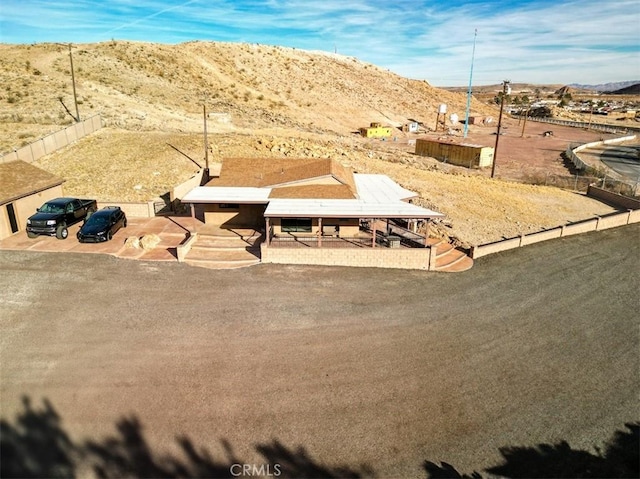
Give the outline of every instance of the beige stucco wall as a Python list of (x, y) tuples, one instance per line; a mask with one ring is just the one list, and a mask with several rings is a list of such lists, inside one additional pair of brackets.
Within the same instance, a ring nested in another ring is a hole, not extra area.
[(239, 204), (237, 209), (231, 209), (221, 208), (216, 204), (209, 205), (204, 205), (204, 212), (205, 224), (217, 226), (231, 226), (260, 227), (264, 227), (264, 220), (263, 216), (266, 205)]
[[(29, 196), (21, 198), (12, 202), (18, 225), (20, 232), (26, 228), (26, 220), (35, 213), (37, 208), (47, 201), (51, 199), (63, 196), (62, 184), (55, 187), (47, 189)], [(0, 208), (0, 240), (12, 235), (7, 208), (7, 204), (3, 204)]]

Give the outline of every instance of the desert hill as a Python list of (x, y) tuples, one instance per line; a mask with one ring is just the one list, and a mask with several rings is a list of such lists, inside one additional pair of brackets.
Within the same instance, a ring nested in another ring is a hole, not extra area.
[[(361, 172), (386, 174), (421, 196), (417, 203), (444, 213), (447, 219), (431, 230), (467, 246), (550, 227), (613, 210), (595, 201), (560, 189), (489, 179), (487, 171), (471, 170), (414, 155), (408, 139), (415, 135), (396, 130), (392, 141), (365, 139), (353, 132), (373, 121), (398, 127), (410, 120), (422, 122), (426, 132), (434, 129), (439, 104), (447, 104), (449, 113), (464, 119), (467, 92), (453, 92), (432, 87), (425, 81), (410, 80), (352, 57), (273, 46), (211, 42), (193, 42), (176, 45), (113, 41), (96, 44), (74, 45), (72, 52), (79, 113), (82, 119), (100, 113), (104, 128), (72, 145), (36, 161), (35, 165), (65, 179), (65, 194), (95, 197), (103, 201), (148, 201), (161, 196), (177, 184), (188, 179), (203, 162), (203, 104), (207, 107), (210, 157), (215, 164), (227, 157), (333, 157)], [(68, 46), (58, 44), (0, 45), (0, 153), (28, 144), (73, 122), (75, 111)], [(530, 133), (510, 157), (507, 138), (502, 142), (500, 175), (548, 172), (566, 173), (558, 156), (567, 146), (559, 135), (557, 150), (548, 145), (534, 152)], [(492, 126), (469, 125), (470, 141), (493, 146)], [(497, 116), (498, 108), (474, 97), (470, 107), (472, 115)], [(434, 137), (462, 136), (454, 129), (426, 133)], [(516, 120), (505, 118), (506, 131), (521, 132)], [(585, 142), (600, 137), (600, 133), (583, 134)]]
[[(230, 122), (224, 129), (292, 128), (301, 131), (347, 134), (374, 121), (399, 127), (409, 119), (432, 123), (440, 103), (447, 103), (451, 113), (456, 112), (462, 117), (466, 107), (466, 95), (434, 88), (426, 82), (407, 79), (352, 57), (274, 46), (212, 42), (192, 42), (175, 45), (112, 41), (106, 43), (74, 45), (72, 50), (79, 114), (84, 118), (100, 112), (105, 125), (129, 130), (198, 132), (202, 130), (203, 102), (209, 112), (229, 114)], [(42, 127), (55, 129), (72, 121), (63, 104), (75, 115), (68, 47), (56, 44), (13, 45), (0, 45), (0, 80), (5, 87), (0, 93), (0, 120), (3, 136), (1, 152), (20, 146), (41, 134)], [(474, 100), (470, 108), (477, 114), (493, 112), (488, 106)], [(14, 138), (11, 131), (21, 131), (21, 137)]]

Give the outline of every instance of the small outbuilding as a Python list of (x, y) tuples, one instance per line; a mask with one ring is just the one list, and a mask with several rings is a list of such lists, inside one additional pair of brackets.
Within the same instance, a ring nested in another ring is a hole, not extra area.
[(360, 128), (360, 132), (363, 137), (368, 138), (383, 138), (391, 136), (391, 127), (383, 126), (379, 123), (373, 122), (367, 127)]
[(415, 152), (417, 155), (431, 157), (441, 161), (460, 166), (471, 168), (481, 168), (493, 166), (494, 148), (473, 144), (459, 144), (428, 139), (417, 139)]
[(33, 215), (37, 208), (50, 199), (63, 196), (62, 184), (64, 180), (52, 174), (21, 160), (0, 163), (0, 240), (8, 237), (26, 228), (26, 221), (29, 216)]

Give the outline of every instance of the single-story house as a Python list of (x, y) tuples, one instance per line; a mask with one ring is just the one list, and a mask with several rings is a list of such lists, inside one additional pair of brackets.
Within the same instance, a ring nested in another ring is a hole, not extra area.
[(50, 199), (63, 196), (62, 184), (64, 180), (52, 174), (21, 160), (0, 163), (0, 239), (4, 239), (26, 228), (26, 219), (34, 214), (37, 208)]
[(399, 220), (414, 230), (419, 222), (426, 222), (433, 218), (441, 218), (442, 214), (410, 203), (416, 194), (403, 188), (385, 175), (355, 173), (349, 168), (332, 159), (233, 158), (224, 160), (219, 176), (214, 178), (205, 185), (194, 188), (181, 199), (183, 203), (191, 204), (195, 216), (195, 207), (199, 208), (205, 224), (225, 228), (251, 228), (265, 232), (267, 246), (274, 239), (295, 236), (318, 237), (322, 242), (322, 237), (356, 238), (361, 234), (364, 221), (373, 227), (372, 246), (375, 241), (376, 233), (380, 221)]

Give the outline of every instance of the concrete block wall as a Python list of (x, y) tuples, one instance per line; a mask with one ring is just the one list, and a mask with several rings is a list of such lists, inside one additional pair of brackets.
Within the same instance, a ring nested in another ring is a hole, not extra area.
[(0, 157), (0, 163), (19, 160), (31, 163), (46, 155), (66, 146), (95, 131), (103, 127), (100, 115), (96, 115), (85, 120), (53, 133), (21, 148), (15, 150)]
[(592, 185), (590, 185), (587, 191), (587, 196), (596, 198), (609, 204), (628, 209), (640, 209), (640, 201), (636, 199), (627, 197)]
[(170, 200), (173, 201), (177, 199), (181, 199), (190, 191), (194, 188), (200, 186), (201, 181), (204, 170), (200, 169), (194, 176), (183, 183), (175, 187), (170, 193)]
[(585, 233), (590, 231), (594, 231), (598, 222), (598, 218), (594, 218), (589, 220), (577, 223), (569, 224), (562, 227), (563, 231), (561, 236), (568, 236), (572, 235)]
[(429, 256), (431, 248), (401, 248), (397, 249), (375, 248), (297, 248), (269, 247), (264, 242), (261, 246), (261, 261), (265, 263), (286, 264), (321, 265), (330, 266), (371, 267), (422, 270), (429, 270)]
[(561, 237), (562, 232), (562, 228), (558, 227), (550, 230), (546, 230), (526, 235), (521, 236), (520, 246), (523, 246), (547, 240)]
[(109, 206), (119, 206), (125, 213), (127, 217), (133, 217), (148, 218), (155, 217), (154, 201), (136, 203), (132, 202), (122, 202), (98, 201), (98, 208), (100, 209)]
[(547, 230), (505, 240), (472, 247), (470, 255), (473, 260), (483, 256), (551, 239), (589, 232), (602, 230), (640, 222), (640, 209), (636, 209), (616, 214), (595, 218), (577, 223), (570, 224)]

